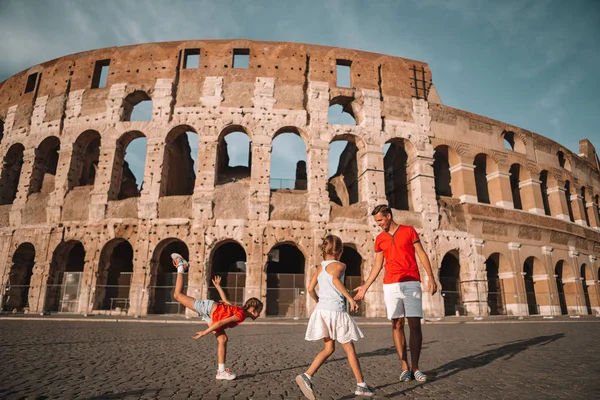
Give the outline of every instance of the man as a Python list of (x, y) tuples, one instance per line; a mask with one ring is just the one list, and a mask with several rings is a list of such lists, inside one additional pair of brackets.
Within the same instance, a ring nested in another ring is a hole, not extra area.
[[(392, 329), (394, 343), (402, 365), (402, 372), (400, 376), (400, 381), (409, 381), (413, 375), (417, 381), (423, 382), (427, 380), (426, 375), (419, 370), (419, 361), (422, 342), (422, 336), (420, 320), (423, 316), (420, 277), (415, 255), (418, 256), (427, 274), (427, 288), (434, 295), (438, 289), (434, 278), (429, 259), (422, 246), (418, 235), (412, 226), (399, 225), (394, 221), (389, 205), (378, 205), (372, 212), (375, 221), (382, 231), (377, 237), (375, 243), (375, 250), (376, 254), (373, 268), (367, 280), (356, 289), (355, 300), (362, 299), (379, 274), (385, 261), (385, 271), (383, 283), (383, 290), (388, 319), (392, 320)], [(408, 322), (410, 333), (410, 344), (412, 368), (408, 365), (406, 343), (404, 332), (404, 317)]]

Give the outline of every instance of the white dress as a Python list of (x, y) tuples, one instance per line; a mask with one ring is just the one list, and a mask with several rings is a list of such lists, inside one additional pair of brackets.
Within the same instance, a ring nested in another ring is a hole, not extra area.
[[(357, 341), (364, 336), (354, 320), (346, 310), (345, 298), (333, 284), (333, 278), (327, 271), (327, 266), (332, 263), (340, 261), (332, 260), (322, 261), (322, 269), (317, 278), (319, 301), (309, 320), (305, 337), (306, 340), (311, 341), (321, 340), (328, 337), (343, 344), (352, 341)], [(343, 284), (344, 276), (340, 279)]]

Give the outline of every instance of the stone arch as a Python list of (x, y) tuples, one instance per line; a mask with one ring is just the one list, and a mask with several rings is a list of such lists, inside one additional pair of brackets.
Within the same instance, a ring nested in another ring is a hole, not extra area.
[(115, 238), (106, 243), (102, 249), (98, 265), (98, 269), (95, 288), (95, 296), (93, 306), (93, 310), (105, 311), (106, 312), (119, 311), (116, 309), (127, 310), (129, 307), (129, 299), (131, 280), (133, 269), (133, 263), (134, 253), (133, 248), (127, 239), (120, 238)]
[[(308, 181), (306, 140), (297, 128), (293, 127), (285, 127), (278, 130), (273, 137), (271, 150), (270, 169), (270, 190), (285, 189), (306, 190)], [(273, 176), (275, 170), (278, 175)]]
[(329, 104), (328, 119), (328, 124), (358, 125), (359, 125), (359, 121), (358, 121), (354, 103), (355, 99), (349, 96), (336, 96), (330, 100)]
[(433, 156), (434, 160), (433, 165), (436, 197), (442, 196), (451, 197), (453, 192), (452, 187), (452, 178), (450, 168), (460, 164), (460, 157), (454, 149), (447, 145), (439, 145), (435, 147)]
[(485, 262), (488, 290), (487, 302), (490, 315), (507, 315), (507, 305), (514, 302), (513, 298), (515, 293), (513, 280), (514, 276), (511, 268), (509, 258), (501, 253), (497, 252), (490, 255)]
[(491, 172), (491, 166), (488, 166), (490, 159), (493, 163), (493, 159), (484, 153), (478, 153), (474, 158), (474, 175), (476, 188), (477, 198), (479, 203), (490, 204), (490, 199), (488, 183), (487, 177)]
[(461, 291), (461, 271), (459, 250), (455, 249), (447, 252), (442, 259), (439, 271), (439, 279), (441, 286), (441, 293), (444, 300), (444, 315), (448, 316), (459, 315), (464, 315), (464, 310)]
[(527, 201), (530, 199), (524, 199), (521, 189), (523, 182), (530, 178), (530, 174), (525, 167), (518, 163), (513, 163), (510, 167), (509, 171), (510, 177), (510, 183), (512, 195), (514, 209), (523, 210), (523, 204), (535, 204)]
[(0, 178), (0, 205), (8, 204), (12, 204), (16, 197), (18, 189), (20, 176), (23, 163), (24, 147), (21, 143), (14, 143), (8, 150), (3, 160), (2, 171)]
[(220, 297), (212, 282), (212, 278), (217, 275), (221, 277), (221, 286), (231, 302), (237, 305), (243, 305), (244, 301), (244, 293), (246, 281), (246, 267), (247, 255), (243, 246), (238, 242), (232, 239), (227, 239), (216, 243), (211, 252), (208, 272), (206, 275), (209, 298), (216, 301), (220, 300)]
[(85, 262), (85, 249), (82, 243), (77, 240), (68, 240), (70, 241), (60, 243), (55, 249), (52, 256), (48, 278), (46, 292), (46, 300), (44, 306), (44, 311), (54, 311), (74, 313), (78, 312), (82, 278)]
[(0, 119), (0, 145), (2, 141), (4, 136), (4, 120), (2, 119)]
[[(149, 94), (142, 90), (136, 90), (124, 98), (122, 105), (122, 117), (121, 121), (152, 121), (152, 100)], [(141, 113), (137, 112), (139, 107), (143, 107), (144, 109)], [(145, 108), (149, 108), (149, 112)]]
[(575, 274), (571, 264), (564, 260), (560, 260), (555, 264), (555, 268), (554, 272), (556, 280), (561, 314), (565, 315), (570, 314), (577, 314), (578, 312), (579, 300), (578, 287), (580, 284), (580, 278)]
[(544, 295), (540, 289), (544, 289), (540, 285), (541, 280), (539, 279), (545, 277), (547, 282), (547, 273), (541, 260), (534, 256), (528, 256), (523, 265), (523, 277), (525, 286), (526, 298), (528, 307), (529, 315), (536, 315), (541, 313), (540, 309), (540, 305), (546, 303), (541, 299)]
[(571, 171), (571, 163), (569, 159), (565, 156), (565, 152), (562, 150), (558, 150), (556, 154), (558, 165), (562, 168), (566, 169), (567, 171)]
[[(185, 307), (180, 304), (174, 299), (173, 295), (177, 274), (176, 269), (172, 262), (171, 253), (177, 253), (187, 260), (189, 260), (189, 250), (185, 242), (177, 238), (172, 237), (161, 240), (155, 247), (150, 263), (150, 282), (148, 288), (148, 313), (155, 314), (181, 314), (185, 313)], [(188, 273), (184, 273), (184, 286), (182, 292), (186, 293), (187, 289)]]
[(36, 251), (34, 245), (29, 242), (24, 242), (17, 247), (12, 257), (12, 261), (7, 281), (5, 285), (4, 293), (0, 293), (3, 297), (2, 306), (2, 311), (16, 311), (21, 312), (30, 307), (29, 302), (29, 295), (31, 279), (35, 263)]
[(540, 186), (542, 201), (544, 207), (544, 211), (545, 215), (550, 216), (552, 215), (551, 212), (548, 193), (548, 171), (543, 169), (540, 173)]
[(505, 148), (512, 151), (523, 154), (526, 154), (526, 142), (522, 135), (516, 133), (508, 130), (504, 130), (501, 135), (505, 142)]
[(570, 221), (573, 222), (575, 221), (572, 205), (571, 201), (571, 197), (573, 193), (572, 190), (572, 186), (570, 181), (566, 180), (564, 184), (565, 193), (566, 201), (567, 208)]
[(583, 206), (582, 213), (585, 218), (586, 226), (590, 227), (590, 218), (588, 214), (587, 204), (586, 189), (586, 188), (583, 184), (580, 188), (580, 195), (582, 202), (582, 208)]
[(48, 193), (52, 192), (54, 189), (54, 178), (56, 174), (58, 164), (60, 145), (60, 141), (56, 136), (51, 136), (44, 139), (37, 148), (35, 152), (35, 158), (30, 181), (29, 190), (29, 194), (41, 192)]
[[(363, 139), (358, 136), (350, 134), (343, 134), (339, 135), (335, 135), (330, 142), (328, 154), (328, 184), (329, 200), (341, 206), (348, 206), (356, 203), (360, 201), (362, 195), (358, 179), (359, 161), (364, 153), (365, 145)], [(333, 155), (340, 153), (339, 159), (335, 173), (333, 171), (335, 164)], [(340, 142), (339, 146), (333, 142)], [(342, 142), (346, 142), (345, 147)]]
[(266, 314), (276, 316), (299, 316), (305, 314), (305, 306), (306, 302), (305, 285), (306, 257), (304, 253), (296, 243), (288, 241), (284, 241), (276, 244), (272, 247), (268, 254), (268, 259), (266, 267), (267, 288), (266, 303)]
[[(362, 284), (363, 278), (364, 259), (357, 250), (355, 244), (351, 243), (344, 243), (343, 248), (343, 252), (341, 256), (340, 261), (346, 265), (345, 278), (345, 286), (351, 293), (354, 289)], [(366, 303), (364, 299), (359, 304), (359, 316), (366, 316)]]
[(414, 146), (410, 141), (400, 138), (394, 138), (387, 141), (384, 147), (384, 166), (385, 188), (386, 198), (390, 207), (400, 210), (409, 210), (413, 209), (410, 182), (411, 171), (416, 155), (416, 150)]
[[(240, 125), (229, 125), (222, 130), (218, 136), (217, 149), (216, 185), (244, 179), (251, 178), (252, 160), (252, 137), (248, 129)], [(242, 155), (235, 157), (237, 160), (232, 161), (231, 153), (238, 154)], [(229, 135), (233, 140), (226, 139)], [(247, 141), (247, 144), (242, 143)]]
[(69, 176), (69, 188), (80, 186), (93, 186), (96, 178), (96, 172), (98, 168), (100, 154), (101, 136), (97, 131), (92, 130), (88, 130), (79, 135), (73, 146), (73, 151)]
[[(128, 149), (131, 143), (139, 139), (146, 141), (146, 137), (141, 131), (127, 131), (117, 140), (116, 152), (114, 162), (114, 166), (109, 193), (109, 200), (121, 200), (140, 196), (142, 182), (138, 183), (136, 177), (132, 171), (130, 164), (125, 160), (128, 153)], [(146, 145), (142, 145), (144, 149), (143, 153), (144, 157), (141, 161), (142, 165), (142, 179), (145, 166)]]
[[(160, 196), (189, 196), (193, 194), (195, 185), (196, 176), (195, 159), (197, 159), (197, 153), (198, 133), (188, 125), (180, 125), (171, 129), (167, 135), (165, 141), (166, 143), (164, 152), (161, 183)], [(196, 151), (194, 153), (194, 147), (196, 147)]]

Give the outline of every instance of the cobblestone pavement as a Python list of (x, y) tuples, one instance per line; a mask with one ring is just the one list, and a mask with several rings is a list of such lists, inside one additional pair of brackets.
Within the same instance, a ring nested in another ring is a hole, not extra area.
[[(239, 375), (236, 381), (216, 381), (216, 340), (209, 336), (195, 342), (190, 336), (203, 325), (118, 322), (13, 321), (0, 319), (0, 399), (154, 399), (302, 399), (293, 379), (304, 370), (321, 348), (321, 343), (304, 342), (304, 325), (259, 325), (245, 324), (230, 330), (228, 366)], [(424, 324), (424, 346), (420, 367), (430, 376), (430, 383), (398, 382), (399, 366), (388, 326), (361, 325), (366, 338), (356, 344), (367, 383), (376, 388), (378, 398), (461, 398), (466, 399), (527, 398), (597, 398), (600, 388), (600, 320), (583, 320), (575, 322), (544, 322), (477, 324)], [(319, 399), (353, 399), (355, 383), (341, 346), (337, 346), (336, 352), (313, 379)]]

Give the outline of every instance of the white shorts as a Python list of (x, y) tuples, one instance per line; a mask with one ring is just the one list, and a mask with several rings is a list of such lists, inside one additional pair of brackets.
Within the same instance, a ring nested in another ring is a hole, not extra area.
[(414, 317), (423, 318), (422, 301), (422, 293), (421, 286), (419, 281), (409, 281), (389, 284), (383, 284), (383, 290), (387, 313), (387, 318), (391, 320), (404, 317)]

